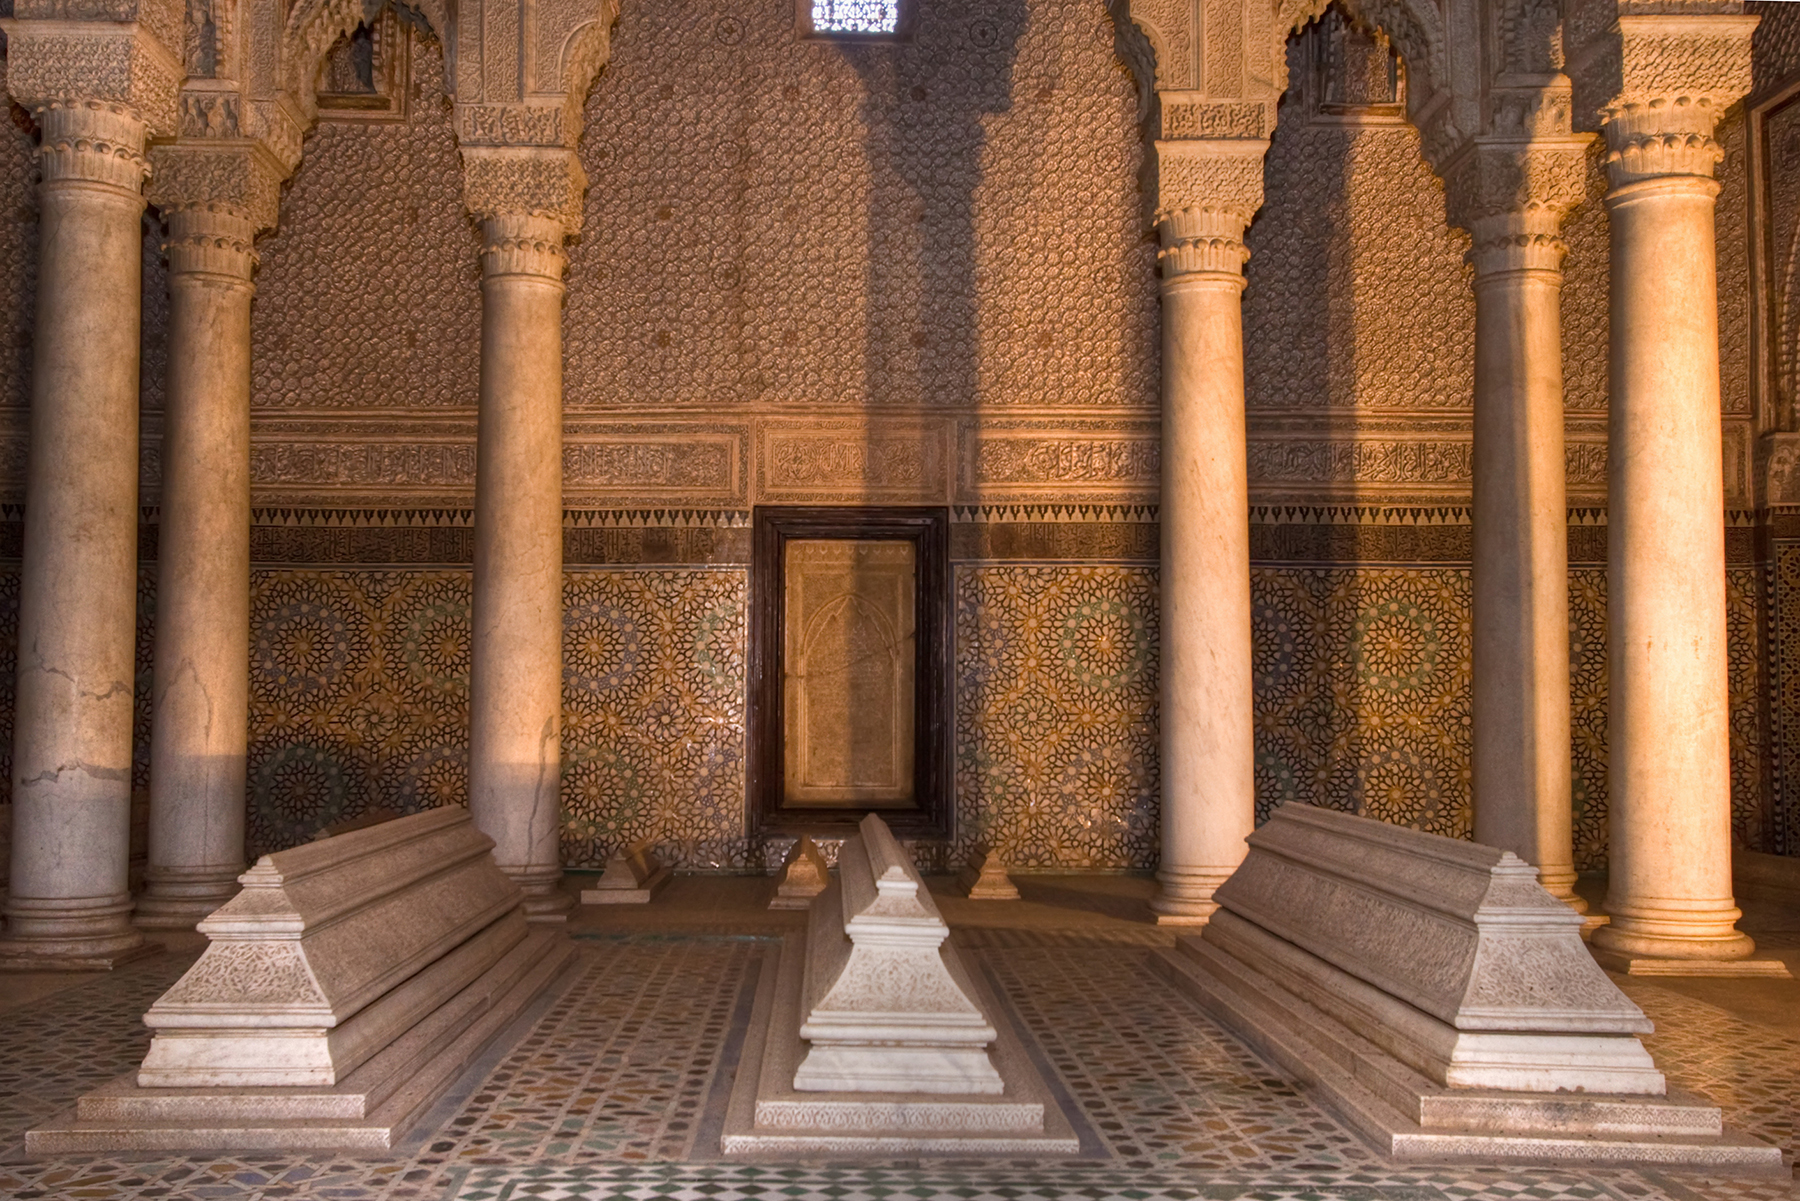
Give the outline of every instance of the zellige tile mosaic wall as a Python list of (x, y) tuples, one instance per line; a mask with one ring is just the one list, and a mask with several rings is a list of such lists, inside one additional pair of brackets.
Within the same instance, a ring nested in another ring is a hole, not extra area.
[[(978, 841), (994, 843), (1023, 869), (1150, 869), (1158, 859), (1156, 570), (1150, 564), (959, 563), (954, 579), (957, 840), (923, 851), (932, 866), (951, 867)], [(253, 577), (249, 854), (293, 846), (323, 825), (378, 808), (406, 811), (466, 800), (470, 576), (462, 569), (261, 569)], [(1258, 565), (1252, 576), (1258, 818), (1294, 799), (1467, 838), (1471, 828), (1469, 573), (1464, 567)], [(747, 572), (741, 567), (572, 570), (565, 579), (564, 858), (569, 867), (598, 868), (615, 848), (651, 836), (667, 861), (692, 870), (761, 870), (769, 851), (750, 840), (744, 812)], [(1794, 689), (1774, 689), (1771, 735), (1764, 734), (1757, 569), (1733, 567), (1728, 578), (1734, 833), (1743, 845), (1792, 852), (1798, 820), (1764, 798), (1793, 769)], [(1578, 565), (1570, 578), (1576, 864), (1603, 868), (1606, 842), (1605, 570)], [(1795, 674), (1800, 547), (1784, 550), (1776, 568), (1772, 681)], [(141, 579), (135, 805), (141, 822), (147, 790), (153, 571)], [(0, 571), (0, 760), (9, 759), (17, 573)]]

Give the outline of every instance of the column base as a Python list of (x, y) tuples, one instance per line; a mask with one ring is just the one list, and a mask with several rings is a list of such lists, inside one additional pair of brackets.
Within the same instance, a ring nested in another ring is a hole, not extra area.
[(1582, 915), (1584, 920), (1579, 936), (1585, 941), (1590, 941), (1595, 931), (1611, 922), (1611, 916), (1590, 912), (1590, 903), (1575, 891), (1574, 885), (1578, 877), (1573, 871), (1560, 875), (1540, 876), (1540, 882), (1547, 892), (1575, 912)]
[(0, 971), (106, 971), (163, 950), (160, 944), (146, 943), (141, 933), (130, 924), (131, 901), (129, 897), (58, 899), (14, 898), (6, 909), (7, 933), (0, 941)]
[(1750, 959), (1724, 960), (1636, 957), (1590, 945), (1590, 951), (1597, 963), (1608, 970), (1626, 975), (1659, 977), (1723, 977), (1738, 978), (1751, 977), (1793, 979), (1793, 974), (1782, 961), (1770, 959)]
[(554, 924), (566, 922), (576, 899), (561, 889), (563, 874), (560, 868), (545, 870), (541, 868), (517, 868), (501, 865), (503, 870), (520, 888), (523, 894), (523, 908), (527, 923)]
[(1787, 968), (1778, 960), (1751, 958), (1756, 948), (1754, 940), (1734, 928), (1741, 912), (1729, 901), (1697, 902), (1690, 907), (1632, 905), (1628, 902), (1612, 905), (1611, 924), (1594, 932), (1590, 948), (1597, 962), (1611, 970), (1634, 975), (1691, 976), (1791, 976)]
[(1220, 907), (1212, 898), (1215, 891), (1235, 870), (1235, 865), (1230, 868), (1166, 868), (1158, 872), (1159, 894), (1148, 903), (1158, 925), (1203, 927)]
[(228, 867), (190, 869), (151, 867), (146, 872), (145, 891), (138, 900), (132, 921), (140, 929), (190, 930), (217, 908), (233, 898), (240, 890), (238, 877), (244, 869), (242, 865)]

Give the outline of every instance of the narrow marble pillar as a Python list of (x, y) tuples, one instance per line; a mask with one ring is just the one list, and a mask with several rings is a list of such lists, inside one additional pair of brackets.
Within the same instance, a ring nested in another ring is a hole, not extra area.
[(1740, 914), (1732, 896), (1722, 467), (1713, 166), (1723, 156), (1711, 133), (1723, 106), (1685, 97), (1613, 105), (1605, 115), (1610, 157), (1611, 303), (1608, 535), (1610, 877), (1606, 906), (1613, 923), (1593, 936), (1608, 966), (1667, 971), (1680, 961), (1711, 973), (1753, 954), (1754, 942), (1734, 928)]
[(1218, 908), (1211, 895), (1242, 860), (1254, 821), (1253, 740), (1247, 462), (1241, 295), (1244, 285), (1244, 231), (1261, 198), (1261, 158), (1267, 142), (1157, 144), (1166, 177), (1193, 178), (1173, 164), (1200, 160), (1216, 167), (1200, 177), (1226, 185), (1221, 195), (1174, 207), (1166, 186), (1161, 221), (1163, 381), (1161, 528), (1161, 716), (1162, 840), (1158, 896), (1150, 903), (1159, 923), (1200, 925)]
[(168, 367), (163, 437), (151, 756), (151, 805), (146, 886), (134, 919), (141, 928), (189, 928), (237, 893), (244, 857), (249, 642), (250, 412), (250, 318), (256, 221), (240, 208), (225, 203), (163, 203), (170, 293)]
[(562, 373), (563, 223), (544, 216), (501, 212), (482, 217), (483, 318), (477, 460), (472, 667), (470, 806), (477, 825), (496, 842), (495, 860), (524, 889), (528, 919), (562, 921), (573, 899), (560, 891), (560, 731), (562, 668)]
[(139, 340), (145, 121), (129, 107), (60, 100), (36, 107), (41, 139), (39, 254), (20, 609), (12, 779), (14, 823), (11, 880), (0, 966), (108, 967), (142, 949), (142, 937), (131, 924), (128, 878), (137, 551)]
[(1544, 888), (1579, 912), (1588, 906), (1576, 893), (1572, 842), (1571, 721), (1566, 498), (1560, 324), (1561, 263), (1566, 249), (1558, 234), (1562, 217), (1583, 196), (1586, 137), (1539, 143), (1478, 145), (1470, 169), (1472, 255), (1476, 309), (1473, 495), (1473, 777), (1475, 841), (1509, 851), (1538, 867)]

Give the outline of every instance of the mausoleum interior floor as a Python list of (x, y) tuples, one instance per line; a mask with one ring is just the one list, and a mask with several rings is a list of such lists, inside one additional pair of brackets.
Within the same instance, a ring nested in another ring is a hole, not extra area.
[[(22, 1132), (138, 1062), (148, 1041), (139, 1016), (193, 959), (198, 939), (174, 940), (166, 953), (105, 977), (0, 977), (0, 1198), (453, 1198), (457, 1201), (600, 1198), (971, 1201), (1079, 1198), (1460, 1201), (1472, 1198), (1601, 1201), (1770, 1201), (1797, 1196), (1792, 1180), (1711, 1178), (1663, 1171), (1400, 1166), (1385, 1162), (1146, 970), (1145, 956), (1172, 936), (1145, 920), (1150, 881), (1126, 877), (1024, 877), (1022, 903), (975, 903), (938, 892), (955, 937), (996, 986), (1011, 1020), (1051, 1068), (1082, 1139), (1082, 1155), (1064, 1160), (758, 1164), (721, 1162), (717, 1149), (726, 1096), (748, 1015), (755, 967), (782, 935), (803, 929), (804, 915), (767, 912), (771, 880), (679, 877), (652, 906), (578, 908), (569, 928), (583, 950), (576, 965), (459, 1081), (399, 1152), (386, 1159), (260, 1155), (208, 1158), (24, 1160)], [(1794, 1152), (1800, 1089), (1800, 984), (1787, 981), (1620, 981), (1658, 1025), (1648, 1044), (1674, 1085), (1709, 1096), (1734, 1124)], [(1746, 922), (1768, 950), (1800, 965), (1800, 913), (1750, 911)]]

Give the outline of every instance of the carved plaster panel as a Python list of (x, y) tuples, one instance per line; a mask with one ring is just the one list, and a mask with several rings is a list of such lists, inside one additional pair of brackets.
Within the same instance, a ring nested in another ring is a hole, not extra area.
[(406, 124), (323, 124), (309, 138), (306, 157), (283, 198), (280, 229), (258, 242), (261, 262), (252, 317), (253, 404), (260, 410), (436, 409), (477, 404), (480, 313), (478, 242), (463, 209), (462, 172), (444, 87), (440, 43), (423, 35), (414, 39), (412, 73), (423, 98)]
[(956, 502), (962, 504), (1044, 501), (1071, 502), (1093, 499), (1154, 499), (1160, 485), (1160, 438), (1155, 425), (1138, 423), (1111, 428), (1103, 425), (1066, 423), (984, 422), (970, 419), (959, 423)]
[[(29, 400), (30, 337), (34, 317), (37, 250), (37, 153), (27, 115), (15, 108), (0, 129), (0, 407), (25, 408)], [(0, 55), (0, 98), (5, 96), (7, 60)]]
[(756, 495), (759, 503), (944, 503), (949, 495), (951, 423), (947, 420), (862, 422), (813, 420), (792, 422), (770, 421), (759, 428)]
[(1251, 251), (1244, 305), (1247, 404), (1253, 412), (1347, 408), (1420, 411), (1467, 410), (1472, 406), (1474, 304), (1466, 234), (1447, 225), (1444, 186), (1422, 159), (1418, 134), (1408, 125), (1338, 128), (1310, 125), (1289, 100), (1273, 136), (1266, 166), (1267, 197), (1245, 240)]
[(565, 400), (571, 410), (689, 407), (773, 412), (794, 404), (871, 407), (1150, 406), (1157, 398), (1155, 273), (1137, 176), (1143, 153), (1134, 84), (1118, 61), (1106, 6), (1082, 0), (1000, 6), (980, 20), (954, 0), (924, 0), (914, 42), (879, 48), (795, 40), (788, 8), (727, 9), (719, 0), (660, 0), (626, 8), (613, 35), (614, 56), (590, 98), (581, 158), (589, 179), (586, 234), (570, 251)]

